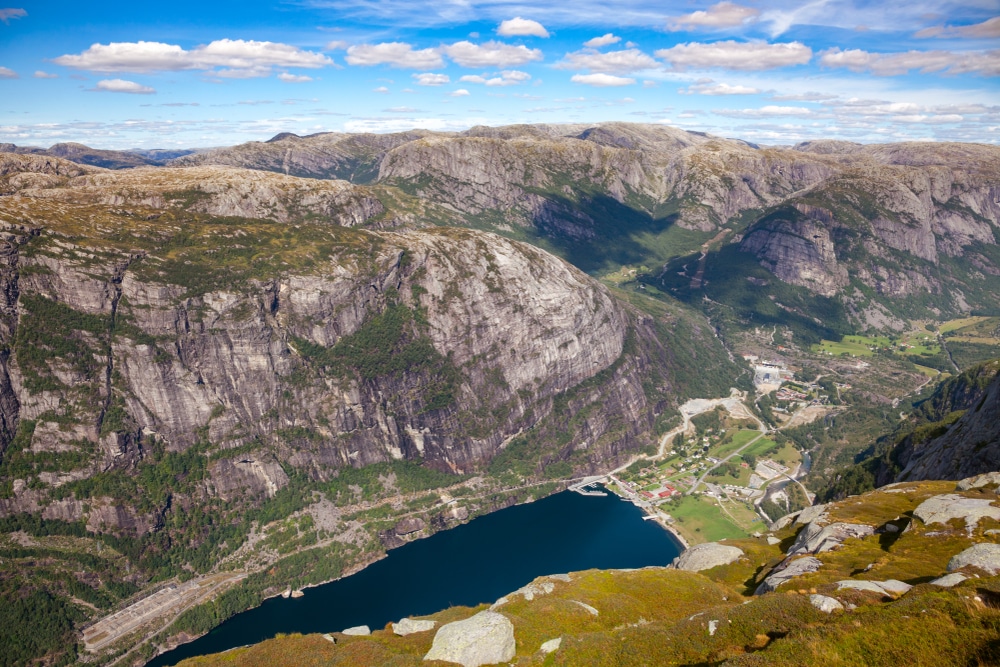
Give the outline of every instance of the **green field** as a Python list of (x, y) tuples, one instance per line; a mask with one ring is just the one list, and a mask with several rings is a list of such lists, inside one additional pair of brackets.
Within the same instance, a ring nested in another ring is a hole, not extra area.
[(752, 440), (754, 438), (760, 435), (760, 432), (756, 430), (737, 430), (732, 433), (731, 437), (727, 437), (722, 444), (714, 448), (710, 449), (709, 454), (717, 458), (722, 459)]
[(713, 499), (706, 496), (684, 496), (679, 503), (667, 503), (660, 508), (675, 518), (674, 526), (692, 543), (715, 541), (722, 539), (746, 537), (747, 533), (724, 514)]
[(952, 320), (940, 325), (939, 330), (942, 334), (954, 332), (966, 328), (974, 328), (978, 325), (989, 320), (998, 318), (992, 318), (981, 316), (976, 316)]
[(855, 335), (846, 335), (840, 342), (825, 340), (811, 347), (812, 352), (825, 353), (833, 356), (848, 355), (858, 357), (870, 357), (874, 355), (876, 349), (885, 349), (909, 356), (926, 356), (939, 354), (941, 350), (940, 346), (935, 335), (924, 332), (911, 332), (906, 334), (896, 343), (884, 336), (876, 336), (870, 337)]

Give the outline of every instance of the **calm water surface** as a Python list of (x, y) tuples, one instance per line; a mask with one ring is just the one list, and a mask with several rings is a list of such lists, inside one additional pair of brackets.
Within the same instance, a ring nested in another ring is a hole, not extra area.
[(270, 598), (260, 606), (235, 616), (199, 639), (156, 658), (148, 664), (152, 667), (171, 665), (189, 657), (218, 652), (271, 638), (277, 633), (313, 633), (332, 632), (363, 624), (377, 630), (404, 617), (430, 614), (450, 606), (489, 603), (542, 575), (590, 569), (632, 568), (669, 564), (682, 549), (673, 537), (652, 521), (642, 521), (642, 511), (612, 495), (591, 498), (567, 491), (532, 503), (508, 508), (390, 551), (386, 558), (349, 577), (307, 590), (301, 599)]

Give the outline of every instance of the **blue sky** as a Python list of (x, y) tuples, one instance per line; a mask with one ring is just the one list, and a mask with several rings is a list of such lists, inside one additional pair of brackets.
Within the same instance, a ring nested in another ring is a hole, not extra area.
[(0, 6), (0, 142), (46, 146), (66, 140), (103, 148), (160, 148), (216, 146), (269, 138), (278, 132), (460, 130), (479, 124), (595, 122), (611, 120), (660, 123), (768, 144), (785, 144), (821, 137), (866, 142), (918, 140), (1000, 141), (1000, 8), (999, 0), (941, 1), (794, 0), (714, 2), (679, 0), (575, 0), (568, 2), (493, 0), (447, 0), (430, 3), (402, 0), (263, 0), (142, 3), (13, 0), (18, 4)]

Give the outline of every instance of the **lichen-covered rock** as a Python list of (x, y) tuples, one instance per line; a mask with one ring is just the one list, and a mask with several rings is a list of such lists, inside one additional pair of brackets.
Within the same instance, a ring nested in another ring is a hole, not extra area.
[(1000, 573), (1000, 544), (990, 543), (980, 543), (968, 548), (953, 557), (948, 563), (947, 570), (951, 572), (967, 567), (973, 567), (993, 575)]
[(438, 660), (460, 664), (464, 667), (476, 667), (509, 661), (514, 657), (516, 648), (513, 624), (503, 615), (490, 611), (483, 611), (467, 619), (446, 624), (437, 631), (430, 651), (424, 656), (424, 660)]
[(775, 591), (778, 587), (794, 578), (819, 570), (822, 565), (820, 559), (810, 556), (793, 559), (787, 559), (776, 567), (758, 586), (753, 595), (761, 595)]
[(811, 594), (809, 597), (810, 602), (814, 607), (822, 612), (829, 614), (835, 611), (840, 611), (844, 609), (843, 604), (836, 599), (828, 596), (816, 594)]
[(903, 582), (896, 580), (877, 581), (865, 580), (844, 580), (837, 582), (838, 586), (838, 590), (849, 589), (867, 591), (892, 597), (903, 594), (910, 590), (911, 586)]
[(928, 525), (935, 523), (945, 524), (954, 519), (960, 519), (964, 521), (967, 529), (971, 532), (982, 518), (989, 518), (1000, 520), (1000, 507), (994, 506), (990, 498), (967, 498), (954, 494), (944, 494), (929, 498), (919, 505), (914, 511), (914, 515)]
[(674, 565), (677, 569), (696, 572), (732, 563), (744, 556), (744, 552), (737, 547), (712, 542), (696, 545), (684, 551), (677, 559)]
[(544, 653), (548, 654), (554, 652), (561, 646), (562, 636), (542, 643), (539, 650)]
[(981, 488), (987, 486), (996, 485), (1000, 485), (1000, 472), (989, 472), (960, 480), (956, 486), (956, 490), (960, 491), (964, 491)]
[(935, 579), (929, 583), (933, 585), (945, 588), (950, 588), (955, 586), (969, 578), (960, 573), (954, 572)]
[(800, 531), (795, 541), (786, 554), (790, 556), (802, 554), (819, 554), (839, 547), (848, 538), (863, 538), (874, 534), (874, 528), (865, 524), (835, 523), (825, 526), (813, 521)]
[(425, 632), (433, 629), (436, 625), (436, 621), (432, 620), (422, 620), (406, 618), (392, 624), (393, 633), (400, 636), (405, 636), (416, 633)]

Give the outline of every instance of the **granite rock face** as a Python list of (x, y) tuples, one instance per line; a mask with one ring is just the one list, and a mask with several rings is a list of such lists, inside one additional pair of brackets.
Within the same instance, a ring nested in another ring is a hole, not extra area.
[[(350, 229), (378, 211), (378, 202), (350, 183), (307, 181), (289, 176), (214, 166), (108, 172), (40, 156), (4, 157), (10, 173), (58, 178), (59, 187), (26, 187), (0, 201), (0, 339), (10, 352), (0, 362), (0, 451), (14, 441), (34, 452), (74, 453), (87, 444), (94, 452), (86, 463), (31, 481), (17, 478), (0, 502), (0, 514), (31, 512), (71, 521), (141, 532), (155, 529), (167, 502), (189, 506), (213, 497), (228, 501), (272, 497), (288, 484), (291, 469), (318, 481), (332, 480), (343, 467), (412, 460), (452, 474), (480, 471), (518, 435), (547, 423), (560, 396), (560, 409), (581, 415), (570, 440), (553, 447), (539, 465), (574, 457), (586, 471), (621, 459), (650, 441), (654, 417), (668, 401), (646, 393), (653, 386), (667, 398), (676, 381), (661, 369), (650, 385), (649, 369), (669, 365), (670, 352), (648, 318), (622, 305), (598, 282), (547, 252), (488, 233), (450, 229), (371, 231)], [(134, 472), (154, 448), (162, 453), (205, 452), (206, 465), (196, 489), (161, 500), (158, 509), (96, 498), (85, 504), (53, 490), (106, 471)], [(400, 524), (401, 535), (422, 530), (419, 525)], [(603, 382), (585, 384), (602, 372)], [(704, 335), (718, 346), (707, 325)]]
[(514, 657), (516, 648), (513, 624), (503, 615), (490, 611), (483, 611), (465, 620), (445, 624), (436, 633), (430, 651), (424, 656), (424, 660), (436, 660), (461, 664), (465, 667), (477, 667), (496, 664), (509, 661)]

